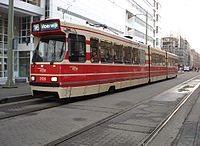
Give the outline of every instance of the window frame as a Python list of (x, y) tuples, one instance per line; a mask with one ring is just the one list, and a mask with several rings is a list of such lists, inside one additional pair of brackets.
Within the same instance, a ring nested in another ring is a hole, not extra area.
[[(69, 62), (76, 63), (85, 63), (86, 61), (86, 37), (83, 35), (71, 33), (69, 33), (68, 36), (68, 58)], [(74, 36), (76, 37), (76, 39), (72, 38), (69, 37)], [(73, 50), (70, 48), (74, 47), (74, 49)]]
[(101, 40), (100, 43), (100, 48), (101, 54), (100, 52), (101, 60), (100, 58), (101, 62), (101, 63), (108, 64), (112, 64), (113, 62), (113, 51), (112, 42), (105, 41)]
[[(94, 37), (90, 38), (90, 59), (91, 63), (99, 63), (100, 59), (99, 50), (99, 39), (97, 38), (92, 38)], [(93, 40), (95, 44), (96, 43), (94, 46), (93, 42)]]

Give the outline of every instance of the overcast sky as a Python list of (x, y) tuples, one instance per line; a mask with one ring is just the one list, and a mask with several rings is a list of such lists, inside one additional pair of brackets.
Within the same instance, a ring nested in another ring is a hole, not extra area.
[(161, 11), (161, 15), (162, 19), (161, 22), (161, 26), (163, 34), (162, 36), (166, 35), (175, 34), (179, 34), (186, 39), (187, 39), (193, 49), (194, 49), (200, 53), (200, 0), (160, 0), (160, 2), (162, 6)]

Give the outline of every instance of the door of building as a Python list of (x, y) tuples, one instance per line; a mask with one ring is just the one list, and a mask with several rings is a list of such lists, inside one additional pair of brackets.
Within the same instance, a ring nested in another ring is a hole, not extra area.
[(30, 51), (20, 51), (19, 54), (19, 77), (28, 77), (29, 79), (30, 71)]

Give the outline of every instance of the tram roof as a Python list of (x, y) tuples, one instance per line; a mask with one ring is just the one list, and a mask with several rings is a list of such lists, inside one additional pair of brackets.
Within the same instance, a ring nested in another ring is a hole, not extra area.
[(120, 34), (116, 34), (113, 32), (107, 29), (102, 28), (100, 27), (96, 27), (88, 25), (82, 25), (71, 23), (64, 21), (60, 21), (61, 23), (61, 27), (65, 27), (80, 30), (89, 32), (94, 33), (108, 37), (110, 37), (114, 39), (116, 39), (127, 42), (128, 43), (132, 43), (132, 44), (140, 46), (144, 48), (148, 48), (147, 47), (146, 45), (139, 42), (134, 41), (133, 39), (130, 39)]

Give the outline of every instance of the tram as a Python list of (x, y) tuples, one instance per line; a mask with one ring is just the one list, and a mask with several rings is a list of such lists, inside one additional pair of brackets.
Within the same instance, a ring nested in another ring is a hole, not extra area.
[(30, 85), (33, 96), (39, 92), (56, 93), (61, 98), (81, 96), (94, 94), (125, 88), (132, 86), (173, 78), (177, 76), (177, 56), (168, 52), (153, 48), (137, 42), (125, 37), (123, 37), (105, 30), (90, 26), (84, 26), (63, 22), (58, 19), (51, 19), (47, 20), (43, 20), (32, 23), (32, 33), (34, 37), (34, 44), (35, 48), (33, 54), (32, 62), (30, 66)]

